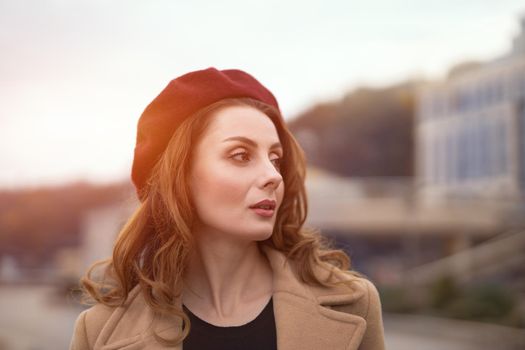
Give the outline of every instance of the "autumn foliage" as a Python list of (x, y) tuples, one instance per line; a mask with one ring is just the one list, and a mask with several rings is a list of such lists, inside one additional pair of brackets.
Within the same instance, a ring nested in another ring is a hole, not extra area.
[(14, 256), (21, 266), (30, 268), (51, 262), (54, 255), (59, 248), (78, 244), (84, 214), (91, 209), (119, 201), (132, 195), (132, 185), (126, 182), (104, 185), (95, 185), (84, 182), (77, 182), (61, 186), (14, 190), (0, 190), (0, 256), (5, 255)]

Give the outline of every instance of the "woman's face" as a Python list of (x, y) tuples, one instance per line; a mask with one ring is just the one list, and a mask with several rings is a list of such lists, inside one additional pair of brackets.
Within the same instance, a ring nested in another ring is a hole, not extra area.
[[(272, 234), (277, 212), (282, 202), (284, 191), (284, 184), (279, 169), (279, 162), (283, 154), (276, 128), (269, 117), (257, 109), (247, 106), (228, 106), (215, 111), (210, 117), (210, 123), (196, 146), (191, 171), (191, 190), (198, 217), (198, 228), (196, 233), (202, 232), (223, 235), (250, 241), (267, 239)], [(249, 207), (265, 199), (276, 201), (273, 213), (259, 209), (255, 210)]]

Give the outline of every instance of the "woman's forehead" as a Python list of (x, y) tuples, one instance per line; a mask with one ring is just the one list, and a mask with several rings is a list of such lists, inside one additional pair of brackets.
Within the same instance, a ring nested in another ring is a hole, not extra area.
[(269, 117), (261, 111), (251, 107), (243, 106), (232, 106), (220, 110), (216, 113), (213, 116), (205, 136), (211, 140), (221, 142), (225, 139), (239, 136), (243, 137), (247, 137), (257, 142), (272, 143), (279, 142), (279, 137), (275, 126)]

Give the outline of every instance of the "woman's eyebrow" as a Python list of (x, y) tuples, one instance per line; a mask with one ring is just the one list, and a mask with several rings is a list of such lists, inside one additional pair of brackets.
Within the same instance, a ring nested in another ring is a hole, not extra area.
[[(246, 137), (240, 136), (232, 136), (234, 137), (230, 137), (223, 140), (223, 142), (230, 141), (239, 141), (247, 144), (253, 147), (253, 148), (257, 148), (257, 143), (254, 141)], [(280, 142), (276, 142), (270, 146), (270, 149), (281, 148), (282, 148), (282, 146)]]

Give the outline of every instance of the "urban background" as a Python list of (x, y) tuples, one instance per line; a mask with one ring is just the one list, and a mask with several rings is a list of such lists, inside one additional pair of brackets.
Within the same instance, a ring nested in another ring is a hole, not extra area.
[[(387, 349), (476, 349), (480, 348), (525, 349), (525, 15), (523, 11), (513, 13), (515, 33), (507, 38), (506, 49), (490, 57), (469, 57), (448, 65), (442, 75), (415, 74), (376, 84), (356, 83), (335, 93), (328, 87), (322, 98), (299, 100), (286, 106), (288, 125), (306, 152), (308, 162), (307, 183), (309, 210), (306, 226), (318, 228), (351, 257), (352, 267), (368, 276), (378, 287), (381, 296)], [(35, 178), (17, 182), (5, 159), (17, 157), (17, 147), (6, 141), (2, 144), (2, 172), (11, 176), (0, 188), (0, 349), (67, 349), (72, 333), (74, 321), (83, 308), (75, 291), (80, 277), (94, 261), (110, 256), (114, 239), (138, 204), (125, 166), (112, 170), (116, 175), (99, 176), (99, 182), (78, 176), (53, 179), (53, 173), (42, 174), (42, 184)], [(19, 134), (9, 135), (10, 116), (15, 107), (4, 109), (0, 123), (1, 135), (27, 141), (25, 151), (37, 155), (28, 169), (37, 169), (44, 158), (61, 158), (60, 153), (37, 151), (43, 146), (20, 135), (25, 128), (45, 133), (45, 116), (54, 113), (51, 104), (38, 122), (20, 120)], [(45, 142), (66, 149), (77, 141), (74, 137), (62, 138), (70, 123), (86, 123), (81, 110), (73, 114), (82, 117), (50, 132)], [(116, 145), (109, 143), (97, 144), (98, 134), (91, 134), (87, 152), (95, 152), (100, 162), (113, 163), (103, 155)], [(90, 112), (102, 110), (109, 115), (134, 96), (117, 95), (115, 104), (90, 106)], [(17, 75), (8, 72), (1, 91), (16, 89)], [(136, 109), (124, 128), (131, 140), (138, 117)], [(75, 106), (82, 96), (70, 97), (67, 86), (61, 86), (64, 100), (73, 98)], [(100, 127), (115, 132), (120, 122), (110, 121)], [(139, 74), (133, 81), (144, 79), (148, 72), (131, 72), (127, 66), (125, 74)], [(27, 106), (26, 114), (36, 113), (29, 100), (16, 106)], [(321, 90), (324, 82), (317, 78), (308, 83)], [(82, 155), (78, 155), (63, 162), (82, 163)], [(21, 8), (2, 3), (2, 8), (13, 11)], [(141, 102), (150, 99), (153, 89), (143, 95)], [(106, 91), (107, 87), (94, 85), (87, 88)], [(4, 62), (5, 72), (15, 66)], [(344, 72), (345, 66), (337, 60), (338, 69)], [(84, 6), (74, 16), (82, 18)], [(59, 1), (53, 3), (57, 11), (61, 10)], [(215, 65), (206, 59), (198, 64)], [(284, 92), (288, 86), (276, 84)], [(36, 36), (31, 45), (39, 46)], [(383, 64), (390, 64), (387, 53)], [(229, 65), (225, 57), (219, 64)], [(366, 52), (367, 47), (353, 47)], [(52, 21), (40, 25), (45, 29)], [(282, 93), (284, 99), (293, 92)], [(265, 38), (260, 45), (269, 45)], [(52, 46), (40, 49), (55, 50)]]

